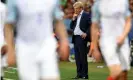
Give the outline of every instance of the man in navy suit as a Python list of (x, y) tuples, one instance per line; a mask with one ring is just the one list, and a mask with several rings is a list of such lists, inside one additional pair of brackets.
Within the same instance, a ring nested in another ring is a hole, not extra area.
[(73, 31), (73, 33), (72, 42), (74, 43), (75, 57), (77, 69), (77, 76), (73, 78), (75, 79), (79, 79), (80, 78), (84, 79), (88, 79), (88, 69), (87, 54), (87, 42), (91, 40), (90, 38), (90, 34), (91, 18), (91, 14), (89, 13), (84, 12), (83, 9), (83, 3), (81, 2), (77, 2), (73, 5), (74, 9), (74, 13), (75, 12), (73, 16), (73, 18), (71, 22), (70, 26)]

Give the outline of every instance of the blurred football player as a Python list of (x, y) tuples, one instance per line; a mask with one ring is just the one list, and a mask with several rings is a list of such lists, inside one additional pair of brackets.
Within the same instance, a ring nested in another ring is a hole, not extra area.
[(97, 41), (98, 37), (96, 33), (97, 33), (98, 29), (97, 26), (101, 26), (102, 29), (100, 39), (100, 45), (102, 53), (103, 56), (106, 62), (110, 72), (110, 75), (107, 80), (127, 80), (127, 72), (130, 68), (130, 59), (129, 61), (130, 54), (129, 49), (130, 49), (128, 44), (128, 40), (127, 36), (130, 30), (131, 24), (131, 15), (129, 9), (128, 0), (96, 0), (96, 1), (92, 9), (92, 40), (94, 44), (94, 52), (95, 56), (98, 60), (99, 56), (98, 55), (99, 52), (97, 46)]
[[(13, 65), (15, 62), (15, 60), (16, 58), (18, 68), (19, 76), (21, 80), (59, 80), (60, 78), (59, 72), (58, 69), (56, 51), (56, 41), (53, 35), (53, 20), (55, 20), (55, 31), (57, 35), (59, 38), (59, 48), (61, 60), (62, 59), (66, 61), (69, 55), (69, 46), (67, 38), (67, 34), (62, 20), (63, 15), (61, 10), (59, 8), (59, 4), (58, 0), (8, 0), (7, 3), (8, 12), (7, 19), (7, 23), (5, 27), (5, 31), (6, 33), (5, 35), (8, 47), (8, 60), (7, 60), (9, 65)], [(17, 36), (16, 34), (16, 38), (14, 41), (13, 29), (16, 28)]]

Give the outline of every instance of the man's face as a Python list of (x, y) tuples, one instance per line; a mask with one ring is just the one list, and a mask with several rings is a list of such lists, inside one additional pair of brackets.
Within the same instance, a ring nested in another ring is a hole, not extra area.
[(74, 10), (75, 14), (80, 14), (80, 13), (82, 10), (82, 8), (74, 7)]

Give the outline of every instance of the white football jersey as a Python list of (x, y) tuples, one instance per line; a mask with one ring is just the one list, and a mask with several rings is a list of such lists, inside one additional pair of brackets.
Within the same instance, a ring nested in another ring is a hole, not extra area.
[(53, 32), (53, 21), (54, 17), (56, 19), (62, 19), (62, 13), (60, 9), (59, 8), (59, 4), (58, 0), (8, 0), (7, 4), (8, 8), (8, 14), (7, 23), (12, 23), (16, 25), (17, 35), (17, 39), (21, 40), (25, 42), (32, 43), (41, 42), (46, 38), (51, 37)]
[(92, 19), (93, 23), (95, 21), (100, 21), (100, 22), (102, 29), (101, 37), (112, 37), (113, 35), (113, 39), (115, 36), (115, 38), (121, 35), (124, 29), (125, 24), (125, 20), (129, 15), (130, 17), (129, 5), (127, 0), (101, 0), (97, 1), (97, 2), (93, 8), (93, 12), (92, 10), (93, 14), (91, 15), (93, 15)]
[(5, 5), (1, 2), (0, 3), (0, 45), (1, 47), (4, 43), (4, 27), (6, 14), (6, 9)]

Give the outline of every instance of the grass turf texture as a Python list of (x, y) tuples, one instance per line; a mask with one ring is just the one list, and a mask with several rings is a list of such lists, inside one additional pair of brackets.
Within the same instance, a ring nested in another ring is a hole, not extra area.
[[(108, 70), (106, 66), (104, 65), (106, 64), (100, 63), (89, 63), (88, 65), (89, 69), (88, 73), (89, 71), (89, 80), (106, 80), (106, 78), (108, 75)], [(75, 63), (67, 62), (60, 62), (59, 64), (61, 75), (61, 80), (73, 80), (71, 78), (76, 76), (76, 67)], [(16, 67), (15, 69), (11, 68), (7, 68), (3, 71), (5, 71), (5, 75), (4, 80), (19, 80), (17, 74)], [(129, 80), (133, 80), (133, 66), (129, 72), (128, 79)], [(103, 68), (101, 67), (96, 67), (99, 66), (105, 66)]]

